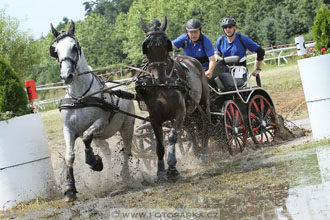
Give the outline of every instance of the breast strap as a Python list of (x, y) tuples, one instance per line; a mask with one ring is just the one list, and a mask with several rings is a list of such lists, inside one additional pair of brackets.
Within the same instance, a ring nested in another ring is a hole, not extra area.
[(103, 99), (96, 97), (86, 97), (86, 98), (79, 100), (72, 98), (67, 98), (61, 99), (59, 107), (60, 112), (63, 109), (74, 109), (88, 107), (98, 107), (106, 111), (116, 111), (120, 108), (119, 107), (113, 104), (107, 102)]

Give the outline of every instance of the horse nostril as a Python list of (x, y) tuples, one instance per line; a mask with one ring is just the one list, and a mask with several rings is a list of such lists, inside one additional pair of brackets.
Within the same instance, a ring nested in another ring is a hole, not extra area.
[(71, 74), (67, 77), (67, 81), (71, 81), (73, 79), (73, 75)]

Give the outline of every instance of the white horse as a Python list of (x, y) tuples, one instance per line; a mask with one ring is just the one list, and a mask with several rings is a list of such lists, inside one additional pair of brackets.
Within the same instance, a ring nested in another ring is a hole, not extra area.
[(85, 146), (85, 161), (93, 171), (100, 171), (104, 168), (101, 157), (94, 154), (91, 145), (93, 138), (98, 139), (105, 139), (109, 138), (119, 131), (123, 140), (124, 146), (124, 164), (122, 169), (122, 173), (127, 173), (128, 167), (128, 161), (131, 154), (131, 148), (135, 118), (126, 115), (121, 113), (116, 113), (115, 109), (118, 108), (131, 114), (135, 114), (134, 106), (132, 100), (122, 99), (107, 92), (98, 93), (87, 98), (79, 99), (83, 96), (88, 96), (109, 86), (109, 84), (105, 85), (97, 76), (91, 73), (85, 74), (79, 74), (90, 70), (80, 46), (74, 34), (75, 28), (74, 22), (72, 22), (67, 32), (58, 32), (51, 23), (52, 33), (56, 39), (50, 48), (50, 55), (58, 60), (61, 72), (60, 77), (67, 86), (67, 92), (64, 99), (62, 99), (60, 107), (64, 127), (63, 131), (66, 147), (65, 161), (67, 168), (67, 172), (65, 192), (65, 201), (75, 201), (77, 192), (73, 172), (73, 165), (75, 157), (74, 148), (75, 140), (79, 137), (81, 137)]

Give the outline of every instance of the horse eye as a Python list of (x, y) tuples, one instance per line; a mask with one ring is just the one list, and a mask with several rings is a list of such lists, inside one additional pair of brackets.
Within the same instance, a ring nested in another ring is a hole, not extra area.
[(72, 53), (78, 54), (76, 53), (78, 53), (78, 49), (76, 45), (74, 45), (72, 49)]

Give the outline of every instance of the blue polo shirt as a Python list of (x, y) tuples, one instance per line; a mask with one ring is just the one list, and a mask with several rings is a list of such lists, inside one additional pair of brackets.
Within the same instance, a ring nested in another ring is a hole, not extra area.
[[(223, 57), (234, 56), (238, 56), (242, 59), (245, 55), (246, 57), (246, 52), (240, 40), (238, 34), (240, 33), (236, 33), (236, 36), (235, 40), (231, 43), (229, 43), (227, 39), (228, 38), (223, 35), (218, 38), (216, 45), (216, 51), (222, 52), (223, 56)], [(252, 52), (255, 52), (260, 46), (248, 37), (244, 35), (240, 34), (241, 38), (242, 41), (248, 50)], [(222, 38), (224, 37), (223, 41), (222, 42), (219, 46), (220, 42), (221, 38)]]
[[(183, 47), (186, 40), (187, 38), (187, 45), (185, 45), (184, 49), (184, 53), (186, 56), (190, 56), (195, 58), (207, 56), (208, 57), (214, 56), (214, 48), (212, 43), (210, 39), (204, 35), (202, 33), (205, 51), (203, 49), (201, 40), (198, 40), (194, 45), (191, 40), (186, 33), (181, 35), (176, 39), (172, 41), (172, 43), (176, 48), (181, 48)], [(209, 62), (204, 62), (206, 63), (202, 63), (202, 66), (208, 68)]]
[[(238, 35), (240, 35), (242, 41), (247, 49), (252, 52), (255, 52), (260, 46), (248, 37), (244, 35), (237, 33), (236, 32), (236, 37), (234, 41), (231, 43), (229, 43), (226, 36), (224, 35), (220, 36), (217, 41), (216, 46), (216, 51), (222, 52), (223, 56), (223, 57), (234, 56), (239, 56), (241, 59), (246, 56), (246, 52), (240, 40)], [(221, 44), (220, 46), (221, 37), (222, 38), (224, 38)], [(246, 73), (243, 75), (245, 76), (248, 74)]]

